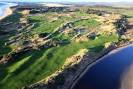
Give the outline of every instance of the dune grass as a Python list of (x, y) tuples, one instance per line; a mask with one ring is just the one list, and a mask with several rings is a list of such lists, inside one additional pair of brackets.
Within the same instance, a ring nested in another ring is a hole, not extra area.
[(21, 17), (22, 17), (22, 15), (19, 11), (18, 13), (13, 13), (13, 14), (9, 16), (4, 19), (3, 18), (3, 22), (8, 22), (6, 21), (10, 22), (14, 22), (13, 23), (19, 22)]
[(9, 45), (5, 45), (6, 40), (7, 42), (8, 37), (6, 38), (1, 38), (0, 41), (0, 56), (2, 56), (2, 55), (10, 53), (12, 50), (12, 49)]
[[(66, 58), (70, 57), (75, 54), (81, 49), (85, 48), (89, 50), (90, 51), (97, 52), (97, 53), (101, 51), (104, 47), (104, 44), (107, 42), (114, 42), (118, 41), (118, 38), (116, 34), (114, 34), (110, 36), (102, 35), (97, 38), (98, 39), (93, 40), (89, 40), (86, 42), (79, 42), (77, 43), (72, 41), (71, 40), (69, 44), (66, 44), (62, 46), (52, 47), (47, 49), (35, 50), (32, 51), (22, 55), (18, 58), (11, 62), (5, 65), (0, 65), (0, 89), (19, 89), (24, 86), (28, 86), (29, 85), (37, 82), (47, 77), (52, 74), (56, 71), (61, 68), (64, 63), (66, 59)], [(50, 22), (48, 18), (46, 16), (42, 15), (43, 16), (31, 16), (29, 17), (33, 23), (36, 23), (36, 25), (32, 32), (34, 32), (38, 34), (48, 32), (46, 33), (51, 33), (58, 27), (63, 23), (66, 21), (72, 20), (72, 18), (58, 18), (57, 20)], [(96, 21), (93, 19), (90, 19), (86, 20), (80, 21), (74, 24), (76, 26), (86, 26), (91, 28), (93, 27), (97, 27), (100, 23)], [(62, 35), (62, 33), (60, 36), (60, 33), (56, 33), (58, 34), (54, 34), (53, 38), (58, 38), (62, 40), (65, 39), (70, 40), (70, 38)], [(4, 44), (4, 42), (2, 43), (0, 43), (0, 46)], [(79, 13), (79, 16), (83, 14), (84, 13)], [(8, 48), (4, 48), (3, 46), (3, 50)], [(88, 14), (84, 14), (85, 16)]]
[(103, 44), (109, 41), (117, 41), (117, 36), (115, 35), (113, 35), (109, 37), (104, 36), (100, 36), (99, 38), (88, 42), (84, 42), (78, 43), (73, 42), (67, 45), (63, 46), (50, 48), (46, 50), (46, 49), (38, 51), (34, 51), (23, 55), (19, 58), (14, 60), (16, 60), (16, 61), (5, 66), (1, 66), (0, 69), (0, 79), (1, 79), (0, 83), (1, 89), (17, 89), (24, 86), (29, 85), (38, 81), (45, 78), (56, 71), (57, 70), (61, 68), (61, 67), (64, 63), (66, 58), (67, 58), (73, 55), (79, 51), (79, 50), (83, 48), (87, 48), (90, 51), (98, 52), (102, 50), (104, 47), (104, 45)]
[[(4, 55), (4, 54), (7, 54), (10, 53), (12, 51), (12, 48), (9, 45), (5, 45), (6, 42), (7, 42), (7, 41), (10, 37), (12, 37), (12, 36), (16, 35), (14, 32), (11, 32), (8, 34), (8, 36), (5, 35), (6, 36), (2, 35), (2, 37), (0, 37), (0, 56)], [(22, 17), (22, 14), (18, 12), (18, 13), (15, 13), (5, 18), (5, 19), (2, 20), (2, 22), (12, 22), (12, 23), (16, 23), (19, 22), (20, 18)], [(4, 31), (5, 29), (2, 29), (0, 28), (0, 31), (2, 31), (3, 30)], [(6, 29), (7, 30), (7, 29)]]

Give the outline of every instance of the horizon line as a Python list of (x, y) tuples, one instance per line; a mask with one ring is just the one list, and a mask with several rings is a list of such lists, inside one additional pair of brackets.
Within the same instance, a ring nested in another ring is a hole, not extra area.
[(42, 2), (47, 3), (51, 2), (52, 3), (57, 3), (55, 2), (60, 3), (58, 2), (63, 3), (63, 2), (70, 3), (76, 3), (81, 2), (84, 3), (82, 2), (93, 3), (117, 3), (121, 2), (119, 3), (124, 2), (122, 3), (126, 2), (124, 3), (129, 3), (133, 2), (133, 1), (109, 1), (111, 2), (105, 1), (97, 1), (99, 2), (95, 1), (5, 1), (4, 0), (0, 1), (1, 2), (32, 2), (30, 3), (35, 2)]

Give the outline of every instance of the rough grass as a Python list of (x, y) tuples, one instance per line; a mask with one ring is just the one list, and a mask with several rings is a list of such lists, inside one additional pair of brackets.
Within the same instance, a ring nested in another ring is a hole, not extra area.
[[(36, 23), (37, 27), (34, 30), (34, 32), (39, 34), (39, 33), (45, 33), (46, 32), (47, 33), (53, 32), (56, 28), (59, 27), (61, 24), (65, 22), (66, 17), (65, 19), (61, 18), (57, 20), (52, 22), (49, 22), (49, 20), (46, 18), (46, 16), (32, 16), (28, 18), (32, 19), (33, 21), (36, 21), (37, 23)], [(38, 22), (37, 21), (38, 21)]]
[[(11, 32), (7, 35), (9, 36), (4, 36), (4, 34), (1, 38), (0, 36), (0, 56), (2, 56), (2, 55), (10, 53), (12, 50), (12, 49), (9, 45), (5, 45), (5, 44), (9, 38), (16, 35), (15, 32)], [(9, 16), (2, 20), (2, 22), (11, 22), (15, 23), (19, 22), (19, 21), (22, 16), (22, 14), (18, 12), (19, 13), (15, 13)], [(4, 30), (3, 31), (6, 29), (0, 29), (0, 30)]]
[(48, 50), (34, 51), (30, 53), (23, 55), (19, 58), (14, 60), (17, 60), (13, 63), (9, 64), (5, 66), (1, 66), (0, 69), (0, 76), (1, 82), (0, 80), (1, 89), (17, 89), (26, 85), (28, 85), (36, 82), (47, 77), (49, 75), (53, 73), (60, 68), (64, 63), (66, 58), (67, 58), (73, 55), (78, 52), (81, 48), (88, 48), (90, 52), (91, 51), (98, 52), (102, 50), (104, 46), (103, 44), (109, 41), (117, 41), (117, 36), (115, 35), (113, 35), (109, 37), (103, 36), (102, 36), (97, 39), (89, 42), (85, 42), (77, 43), (73, 42), (67, 45), (58, 47), (50, 48)]
[(7, 22), (13, 22), (14, 23), (19, 22), (20, 18), (21, 16), (22, 18), (22, 14), (19, 12), (17, 13), (15, 13), (9, 16), (2, 20), (5, 22), (9, 21)]
[(5, 38), (3, 39), (4, 38), (0, 39), (0, 56), (2, 56), (2, 55), (10, 53), (12, 50), (12, 49), (9, 45), (5, 45), (6, 39)]
[[(79, 17), (84, 16), (88, 16), (90, 15), (82, 12), (77, 12), (75, 13), (76, 17), (70, 18), (72, 17), (62, 16), (60, 17), (56, 20), (52, 22), (49, 22), (49, 19), (47, 17), (51, 15), (49, 14), (38, 16), (30, 16), (29, 19), (30, 19), (37, 24), (36, 25), (36, 26), (34, 30), (35, 33), (46, 33), (44, 32), (49, 33), (51, 33), (52, 32), (62, 24), (73, 20), (79, 19)], [(84, 26), (84, 25), (88, 27), (97, 27), (95, 26), (99, 25), (99, 21), (98, 23), (97, 21), (93, 19), (90, 19), (86, 20), (80, 21), (76, 23), (75, 24), (75, 25), (79, 25), (82, 26), (80, 25)]]
[[(109, 42), (115, 41), (115, 43), (118, 39), (119, 38), (115, 35), (117, 34), (114, 34), (110, 36), (103, 35), (98, 37), (99, 38), (94, 40), (90, 40), (87, 42), (82, 42), (76, 43), (72, 41), (72, 42), (63, 46), (48, 48), (50, 49), (35, 50), (31, 52), (21, 55), (20, 57), (16, 59), (11, 63), (9, 63), (5, 65), (0, 65), (0, 88), (3, 89), (20, 89), (21, 87), (29, 85), (39, 81), (47, 77), (51, 74), (55, 72), (57, 70), (61, 68), (65, 61), (65, 59), (77, 53), (80, 49), (85, 48), (86, 48), (90, 51), (97, 52), (101, 51), (104, 47), (104, 43)], [(70, 18), (60, 18), (57, 20), (53, 22), (49, 22), (49, 20), (44, 16), (30, 16), (32, 17), (28, 17), (33, 20), (32, 21), (36, 23), (36, 27), (34, 28), (34, 32), (39, 33), (43, 33), (47, 32), (50, 33), (52, 32), (63, 23), (68, 20), (73, 20)], [(92, 27), (98, 26), (99, 24), (98, 22), (92, 19), (88, 19), (90, 20), (84, 20), (80, 22), (80, 21), (74, 24), (77, 26), (87, 26), (91, 28)], [(68, 37), (63, 36), (58, 33), (52, 38), (58, 38), (62, 40), (65, 39), (70, 40), (70, 38)], [(79, 13), (79, 16), (83, 14), (84, 13)], [(4, 49), (6, 49), (5, 47)]]

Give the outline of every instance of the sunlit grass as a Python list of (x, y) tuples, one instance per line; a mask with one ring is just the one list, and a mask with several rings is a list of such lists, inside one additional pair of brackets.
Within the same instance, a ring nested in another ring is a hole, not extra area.
[[(81, 49), (87, 49), (96, 53), (100, 52), (104, 47), (104, 44), (107, 42), (117, 42), (118, 40), (118, 38), (116, 34), (110, 35), (111, 36), (102, 35), (97, 37), (97, 39), (91, 40), (89, 40), (85, 42), (79, 42), (71, 41), (69, 36), (64, 36), (64, 35), (57, 32), (55, 35), (54, 33), (51, 39), (58, 39), (62, 40), (66, 39), (70, 41), (70, 43), (62, 46), (61, 45), (56, 47), (51, 47), (47, 49), (35, 50), (30, 51), (32, 52), (27, 52), (26, 54), (22, 54), (21, 56), (9, 63), (5, 65), (0, 65), (0, 88), (3, 89), (19, 89), (24, 86), (28, 86), (29, 85), (37, 82), (47, 77), (52, 74), (56, 71), (60, 69), (64, 63), (67, 58), (70, 57), (75, 54)], [(57, 20), (50, 22), (48, 18), (46, 16), (48, 15), (42, 15), (40, 16), (31, 16), (29, 17), (33, 23), (36, 23), (36, 27), (32, 30), (37, 34), (42, 33), (52, 33), (53, 31), (64, 23), (68, 21), (72, 21), (78, 19), (76, 18), (62, 17), (57, 19)], [(99, 26), (100, 24), (100, 23), (93, 19), (86, 19), (88, 20), (84, 20), (74, 23), (74, 26), (80, 26), (91, 28), (95, 28)], [(1, 39), (0, 46), (4, 47), (1, 49), (4, 50), (7, 52), (4, 52), (0, 53), (0, 55), (6, 54), (9, 53), (6, 51), (7, 49), (7, 48), (3, 46), (5, 42), (5, 40), (3, 43)], [(87, 16), (88, 14), (77, 12), (77, 17), (83, 16)]]

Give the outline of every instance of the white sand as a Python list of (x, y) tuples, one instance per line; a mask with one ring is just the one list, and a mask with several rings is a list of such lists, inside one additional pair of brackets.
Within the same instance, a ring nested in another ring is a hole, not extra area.
[(9, 8), (9, 7), (5, 9), (4, 14), (3, 16), (0, 16), (0, 20), (1, 20), (8, 16), (12, 14), (14, 12), (10, 9), (12, 8)]

